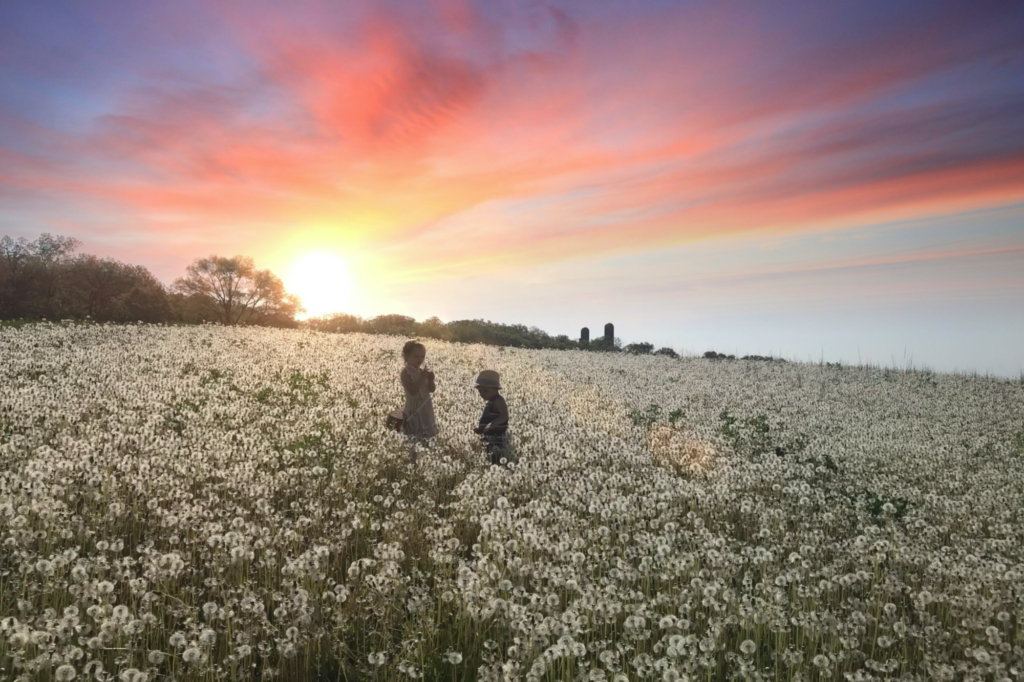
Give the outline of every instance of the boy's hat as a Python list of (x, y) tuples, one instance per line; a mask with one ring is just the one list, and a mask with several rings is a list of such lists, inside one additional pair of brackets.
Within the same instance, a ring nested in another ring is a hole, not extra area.
[(480, 372), (475, 381), (475, 386), (490, 387), (500, 389), (501, 387), (498, 372), (491, 370), (484, 370)]

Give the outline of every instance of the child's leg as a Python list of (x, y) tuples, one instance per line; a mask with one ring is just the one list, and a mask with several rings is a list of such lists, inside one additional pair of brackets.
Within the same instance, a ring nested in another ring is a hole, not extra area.
[(504, 435), (500, 436), (492, 436), (485, 439), (487, 450), (491, 464), (500, 466), (502, 457), (505, 457), (506, 452)]

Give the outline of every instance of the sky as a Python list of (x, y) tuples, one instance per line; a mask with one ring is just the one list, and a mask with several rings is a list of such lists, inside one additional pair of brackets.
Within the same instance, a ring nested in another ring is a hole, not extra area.
[(316, 310), (521, 323), (576, 337), (585, 325), (594, 336), (610, 321), (624, 343), (646, 341), (688, 353), (719, 352), (1018, 376), (1024, 371), (1024, 3), (1009, 1), (687, 2), (376, 0), (266, 2), (262, 0), (49, 1), (0, 3), (0, 234), (32, 239), (44, 232), (77, 237), (84, 251), (144, 265), (168, 285), (198, 256), (245, 254), (290, 282), (318, 267), (336, 294), (316, 301)]

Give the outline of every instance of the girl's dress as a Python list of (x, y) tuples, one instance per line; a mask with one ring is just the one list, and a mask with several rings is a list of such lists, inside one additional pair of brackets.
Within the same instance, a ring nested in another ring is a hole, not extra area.
[[(431, 398), (427, 384), (423, 384), (418, 392), (412, 393), (406, 391), (406, 398), (403, 413), (405, 419), (404, 432), (410, 436), (422, 438), (433, 438), (438, 432)], [(421, 369), (408, 364), (404, 367), (414, 382), (419, 381), (421, 374)]]

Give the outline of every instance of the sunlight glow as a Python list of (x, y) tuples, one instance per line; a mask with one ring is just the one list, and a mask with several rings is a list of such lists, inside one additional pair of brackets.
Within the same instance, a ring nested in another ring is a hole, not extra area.
[(313, 317), (335, 312), (347, 312), (352, 304), (352, 287), (349, 267), (346, 261), (333, 253), (317, 252), (300, 257), (294, 264), (286, 281), (286, 289), (300, 297), (306, 309), (305, 317)]

